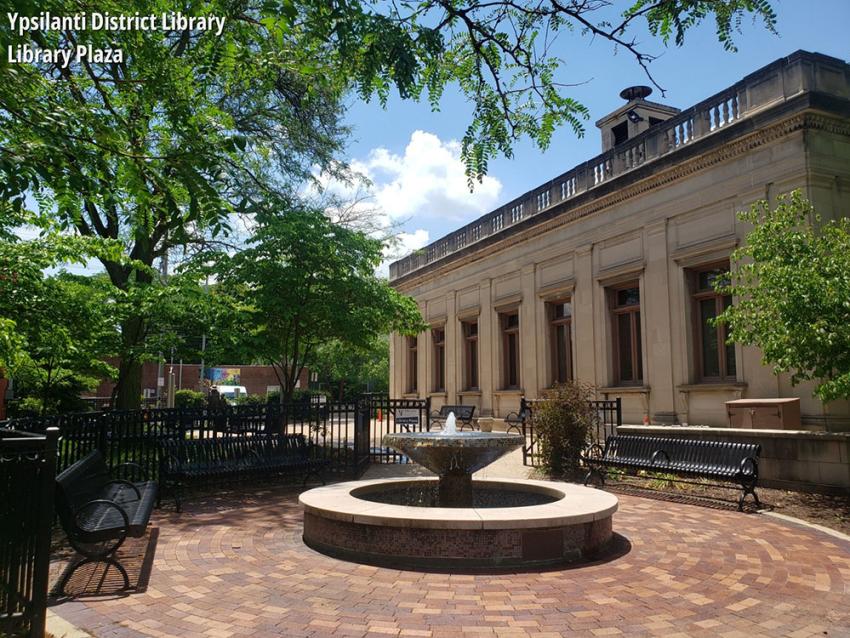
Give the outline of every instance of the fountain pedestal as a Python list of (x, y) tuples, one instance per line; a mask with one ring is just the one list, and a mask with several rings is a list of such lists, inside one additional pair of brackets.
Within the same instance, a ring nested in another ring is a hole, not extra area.
[(473, 487), (471, 474), (460, 470), (451, 470), (439, 476), (438, 502), (441, 507), (473, 507)]
[(439, 478), (438, 507), (471, 507), (473, 502), (472, 474), (523, 444), (524, 438), (518, 434), (473, 432), (459, 432), (447, 427), (445, 432), (409, 433), (393, 433), (383, 436), (383, 445), (393, 448), (435, 473)]

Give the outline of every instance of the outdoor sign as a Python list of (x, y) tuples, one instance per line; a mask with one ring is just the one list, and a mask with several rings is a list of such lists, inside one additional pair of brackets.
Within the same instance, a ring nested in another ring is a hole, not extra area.
[(212, 383), (212, 385), (240, 385), (241, 368), (210, 367), (204, 370), (204, 378)]
[(415, 426), (419, 425), (420, 412), (418, 408), (411, 409), (399, 408), (395, 412), (395, 421), (396, 425), (402, 426), (407, 429), (411, 426)]

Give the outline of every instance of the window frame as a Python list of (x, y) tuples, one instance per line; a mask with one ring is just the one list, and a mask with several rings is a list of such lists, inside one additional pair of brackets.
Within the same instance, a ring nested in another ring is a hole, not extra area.
[(446, 392), (446, 333), (445, 326), (435, 326), (431, 329), (433, 365), (433, 392)]
[[(639, 279), (608, 287), (610, 321), (612, 333), (614, 385), (619, 386), (642, 386), (644, 382), (642, 331), (641, 321), (642, 299)], [(632, 367), (632, 379), (623, 379), (619, 323), (620, 315), (628, 315), (629, 319), (631, 344), (630, 351)], [(638, 304), (620, 305), (617, 298), (619, 292), (631, 289), (638, 289)]]
[(418, 393), (418, 336), (408, 336), (406, 345), (407, 377), (406, 382), (407, 394)]
[[(477, 318), (470, 318), (472, 319), (461, 320), (461, 327), (463, 339), (463, 381), (464, 391), (480, 391), (479, 358), (479, 350), (478, 346), (479, 338), (479, 322)], [(474, 335), (470, 333), (470, 327), (474, 325), (475, 329)]]
[[(502, 344), (502, 381), (501, 390), (517, 390), (521, 388), (520, 327), (519, 308), (499, 312), (499, 322)], [(512, 336), (515, 345), (514, 360), (515, 367), (512, 371), (510, 364), (511, 360), (511, 344)], [(516, 317), (516, 326), (509, 326), (508, 322), (512, 317)]]
[(724, 311), (726, 299), (731, 306), (732, 300), (731, 295), (723, 295), (718, 293), (713, 289), (701, 289), (699, 283), (700, 275), (707, 272), (718, 270), (730, 271), (730, 264), (728, 260), (708, 263), (688, 269), (691, 310), (691, 329), (693, 337), (693, 344), (695, 377), (699, 383), (728, 383), (737, 381), (738, 366), (737, 357), (733, 347), (733, 352), (735, 371), (733, 375), (728, 372), (727, 343), (728, 329), (726, 325), (715, 326), (715, 336), (717, 340), (718, 366), (719, 376), (705, 375), (705, 363), (703, 353), (703, 324), (700, 306), (702, 301), (714, 299), (715, 303), (715, 317)]
[[(573, 364), (572, 325), (572, 297), (565, 297), (546, 301), (547, 322), (549, 327), (550, 349), (550, 362), (551, 368), (550, 377), (551, 385), (574, 381)], [(559, 354), (557, 350), (557, 333), (559, 328), (564, 328), (566, 333), (566, 379), (560, 380)], [(556, 317), (556, 307), (570, 304), (570, 315), (563, 317)]]

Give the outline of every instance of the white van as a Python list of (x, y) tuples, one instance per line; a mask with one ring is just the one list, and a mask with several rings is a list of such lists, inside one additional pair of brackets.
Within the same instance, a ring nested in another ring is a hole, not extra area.
[(218, 391), (219, 395), (227, 401), (230, 405), (235, 405), (239, 396), (247, 395), (247, 391), (245, 386), (223, 385), (216, 385), (211, 388)]

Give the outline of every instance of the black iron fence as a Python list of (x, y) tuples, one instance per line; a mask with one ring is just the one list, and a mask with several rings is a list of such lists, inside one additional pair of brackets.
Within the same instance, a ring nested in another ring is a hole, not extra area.
[(383, 463), (393, 463), (406, 462), (407, 458), (393, 449), (383, 446), (382, 439), (385, 434), (399, 432), (414, 432), (429, 431), (430, 398), (422, 399), (390, 399), (388, 395), (381, 393), (371, 393), (362, 396), (360, 403), (369, 419), (369, 437), (368, 442), (370, 462)]
[(330, 472), (353, 475), (362, 469), (365, 459), (357, 457), (356, 449), (367, 449), (368, 431), (361, 429), (360, 436), (365, 442), (358, 443), (356, 426), (359, 404), (299, 402), (291, 404), (276, 404), (235, 406), (217, 410), (185, 408), (92, 412), (43, 417), (31, 417), (0, 422), (0, 429), (44, 433), (48, 427), (57, 427), (60, 437), (58, 447), (58, 472), (63, 470), (95, 449), (102, 451), (110, 468), (125, 462), (133, 462), (142, 466), (151, 478), (157, 478), (159, 467), (159, 451), (163, 440), (202, 438), (277, 432), (302, 434), (315, 445), (315, 454), (328, 460)]
[[(622, 413), (621, 398), (610, 400), (598, 400), (589, 402), (594, 410), (595, 415), (588, 443), (604, 443), (607, 436), (611, 436), (616, 434), (618, 426), (622, 425)], [(539, 465), (540, 457), (539, 433), (535, 431), (534, 422), (535, 405), (540, 403), (540, 400), (527, 400), (523, 397), (521, 401), (521, 408), (519, 413), (522, 418), (522, 431), (526, 440), (523, 449), (523, 464), (534, 466)]]
[(25, 635), (33, 638), (44, 636), (48, 581), (50, 541), (53, 513), (54, 480), (56, 468), (57, 429), (50, 429), (43, 435), (0, 429), (0, 635)]

